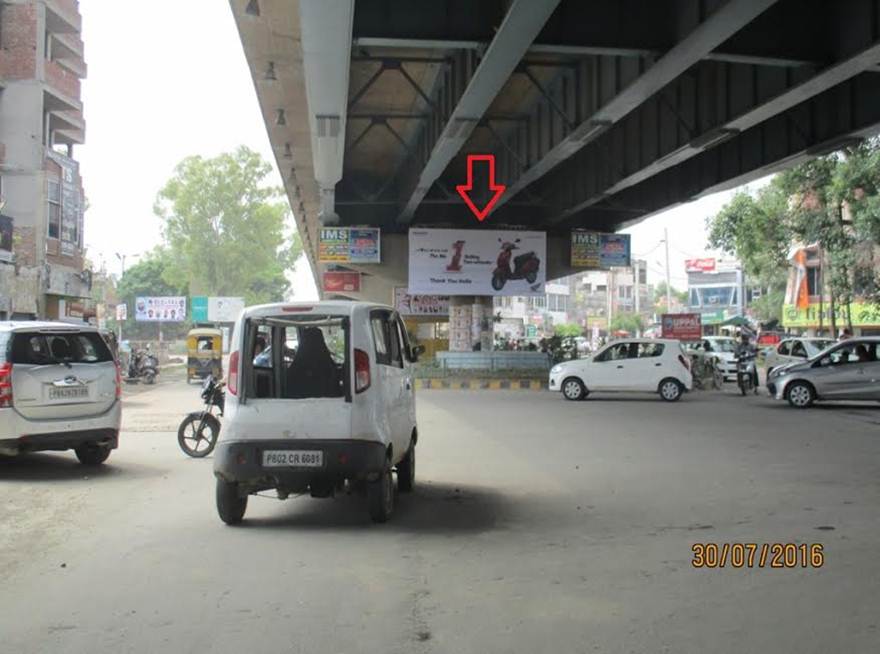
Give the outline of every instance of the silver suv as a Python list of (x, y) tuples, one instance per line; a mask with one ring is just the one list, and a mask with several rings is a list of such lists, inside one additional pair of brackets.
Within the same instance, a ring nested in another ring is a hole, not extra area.
[(95, 327), (54, 322), (0, 322), (0, 455), (14, 455), (26, 452), (73, 449), (81, 463), (96, 465), (104, 462), (117, 446), (121, 415), (121, 380), (119, 367), (109, 347)]
[(817, 400), (880, 400), (880, 337), (859, 337), (840, 342), (816, 354), (804, 362), (787, 364), (774, 368), (768, 377), (767, 383), (770, 394), (779, 400), (787, 400), (792, 407), (807, 408)]

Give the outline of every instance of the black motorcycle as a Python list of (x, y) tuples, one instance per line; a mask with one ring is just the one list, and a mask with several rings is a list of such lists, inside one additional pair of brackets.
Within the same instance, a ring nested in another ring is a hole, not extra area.
[(743, 396), (751, 392), (758, 395), (757, 372), (754, 354), (741, 354), (736, 357), (737, 371), (737, 384)]
[(204, 457), (211, 453), (215, 447), (221, 427), (218, 419), (213, 413), (213, 408), (218, 407), (220, 416), (223, 416), (225, 401), (224, 383), (216, 381), (212, 376), (208, 376), (204, 381), (200, 397), (205, 401), (205, 410), (190, 413), (181, 423), (178, 430), (178, 442), (182, 450), (191, 457), (200, 458)]
[(154, 384), (159, 373), (159, 364), (156, 356), (145, 350), (133, 351), (129, 359), (127, 374), (125, 379), (126, 383), (137, 383), (141, 381), (148, 385)]

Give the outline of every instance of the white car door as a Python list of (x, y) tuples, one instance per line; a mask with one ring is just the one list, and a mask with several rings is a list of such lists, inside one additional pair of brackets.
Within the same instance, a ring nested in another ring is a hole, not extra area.
[(638, 347), (638, 378), (636, 382), (639, 390), (656, 391), (661, 380), (669, 376), (681, 376), (674, 375), (672, 370), (669, 370), (669, 362), (676, 359), (664, 355), (668, 344), (658, 342), (656, 343), (640, 343)]
[(597, 354), (591, 362), (584, 376), (585, 383), (590, 390), (624, 390), (628, 388), (628, 384), (626, 380), (628, 367), (635, 369), (635, 365), (627, 360), (631, 343), (625, 342), (615, 342)]
[(411, 347), (406, 327), (399, 316), (394, 316), (401, 347), (403, 363), (403, 390), (401, 398), (402, 430), (405, 436), (409, 436), (416, 425), (415, 400), (415, 386), (413, 368), (415, 362), (412, 358)]

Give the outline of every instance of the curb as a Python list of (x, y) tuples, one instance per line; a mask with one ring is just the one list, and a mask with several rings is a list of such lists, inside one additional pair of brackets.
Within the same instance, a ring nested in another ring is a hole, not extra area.
[(546, 381), (530, 379), (510, 380), (469, 379), (459, 380), (454, 380), (434, 378), (415, 380), (417, 389), (430, 390), (446, 389), (455, 390), (546, 390), (548, 385)]

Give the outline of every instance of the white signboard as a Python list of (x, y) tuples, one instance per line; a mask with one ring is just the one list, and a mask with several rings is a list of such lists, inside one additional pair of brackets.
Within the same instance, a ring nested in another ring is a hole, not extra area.
[(546, 277), (546, 234), (542, 232), (503, 230), (414, 229), (409, 231), (409, 293), (435, 295), (483, 295), (502, 296), (544, 295)]
[(183, 322), (186, 317), (186, 298), (182, 296), (165, 296), (161, 297), (137, 297), (135, 304), (135, 321), (169, 322)]
[(208, 312), (207, 317), (209, 322), (234, 322), (245, 306), (244, 298), (240, 297), (208, 297)]
[(405, 287), (395, 287), (394, 307), (401, 316), (433, 316), (444, 317), (449, 315), (449, 296), (419, 295), (409, 295)]
[(127, 304), (117, 304), (116, 307), (116, 321), (123, 321), (127, 319)]

